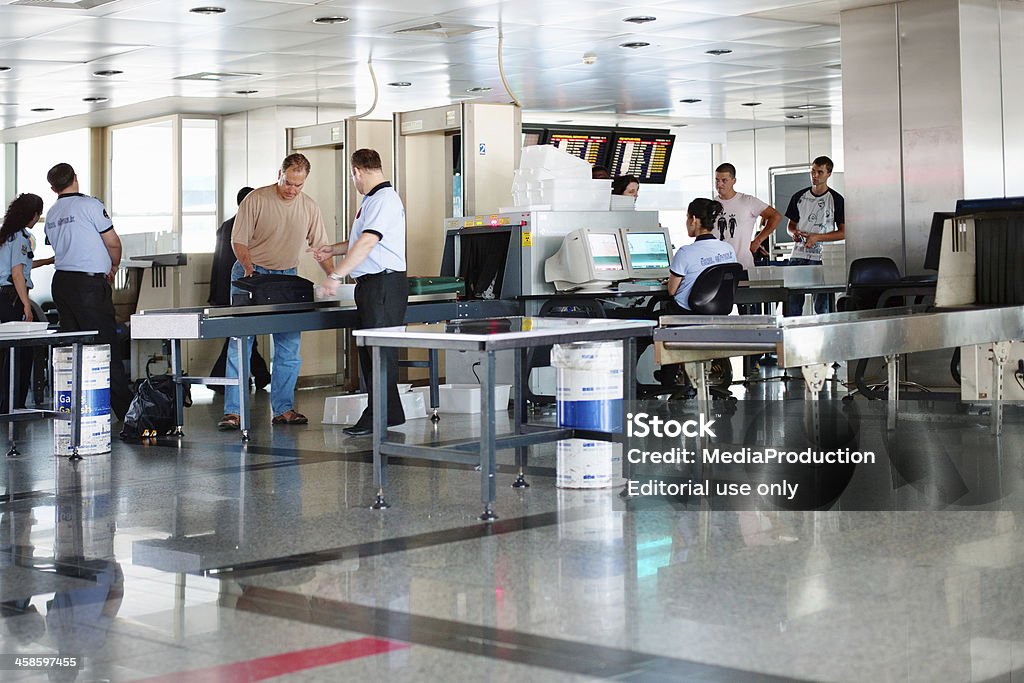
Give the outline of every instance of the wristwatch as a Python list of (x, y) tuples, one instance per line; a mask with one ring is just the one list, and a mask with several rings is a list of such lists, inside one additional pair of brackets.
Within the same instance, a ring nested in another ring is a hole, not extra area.
[(332, 272), (328, 277), (332, 280), (339, 282), (343, 282), (344, 278), (345, 277), (337, 274), (338, 273)]

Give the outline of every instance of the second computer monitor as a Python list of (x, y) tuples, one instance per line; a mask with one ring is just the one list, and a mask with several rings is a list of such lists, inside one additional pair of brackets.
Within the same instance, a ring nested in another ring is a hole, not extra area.
[(626, 253), (628, 270), (632, 279), (646, 280), (668, 278), (672, 254), (670, 237), (667, 228), (621, 228), (621, 241)]

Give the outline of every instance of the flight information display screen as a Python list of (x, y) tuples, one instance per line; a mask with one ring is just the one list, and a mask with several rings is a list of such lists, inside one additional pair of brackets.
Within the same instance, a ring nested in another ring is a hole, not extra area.
[(665, 184), (667, 171), (675, 136), (660, 132), (620, 132), (614, 139), (612, 151), (611, 172), (613, 176), (635, 175), (641, 183)]
[(610, 132), (590, 132), (581, 130), (575, 131), (549, 130), (546, 142), (593, 165), (606, 165), (611, 145), (612, 136)]
[(669, 249), (663, 232), (644, 233), (640, 232), (627, 232), (626, 237), (627, 247), (631, 265), (634, 270), (644, 270), (665, 269), (669, 267), (670, 263)]

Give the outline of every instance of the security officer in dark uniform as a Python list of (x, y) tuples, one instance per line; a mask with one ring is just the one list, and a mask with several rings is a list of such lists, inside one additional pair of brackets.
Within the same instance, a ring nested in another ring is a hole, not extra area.
[(45, 233), (55, 252), (55, 272), (51, 287), (52, 295), (60, 316), (60, 328), (65, 331), (98, 330), (97, 341), (110, 346), (110, 384), (111, 410), (122, 421), (131, 401), (131, 392), (122, 361), (121, 347), (117, 338), (115, 314), (112, 298), (112, 281), (121, 260), (121, 242), (103, 205), (99, 200), (80, 193), (77, 176), (71, 165), (61, 162), (48, 171), (47, 180), (58, 198), (46, 214)]
[[(352, 228), (348, 242), (325, 246), (313, 251), (316, 259), (322, 262), (337, 254), (346, 256), (321, 285), (322, 293), (333, 296), (341, 280), (350, 275), (356, 280), (355, 299), (360, 329), (403, 325), (408, 301), (408, 282), (406, 274), (406, 233), (405, 212), (400, 197), (383, 175), (380, 156), (374, 149), (359, 149), (351, 157), (352, 175), (357, 191), (364, 196)], [(404, 412), (397, 389), (398, 369), (395, 349), (384, 349), (389, 427), (405, 423)], [(360, 346), (358, 350), (362, 377), (369, 394), (370, 404), (356, 423), (342, 430), (353, 437), (372, 434), (372, 358), (368, 347)]]

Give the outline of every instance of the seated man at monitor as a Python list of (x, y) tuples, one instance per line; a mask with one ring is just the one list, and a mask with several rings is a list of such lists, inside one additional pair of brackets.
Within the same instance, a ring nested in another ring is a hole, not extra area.
[(694, 243), (681, 247), (675, 254), (670, 265), (667, 291), (673, 297), (674, 313), (691, 314), (689, 296), (697, 278), (705, 269), (718, 264), (738, 262), (732, 246), (716, 238), (711, 232), (719, 216), (723, 214), (723, 207), (720, 202), (705, 198), (697, 198), (690, 203), (687, 210), (686, 226), (689, 235), (695, 238)]

